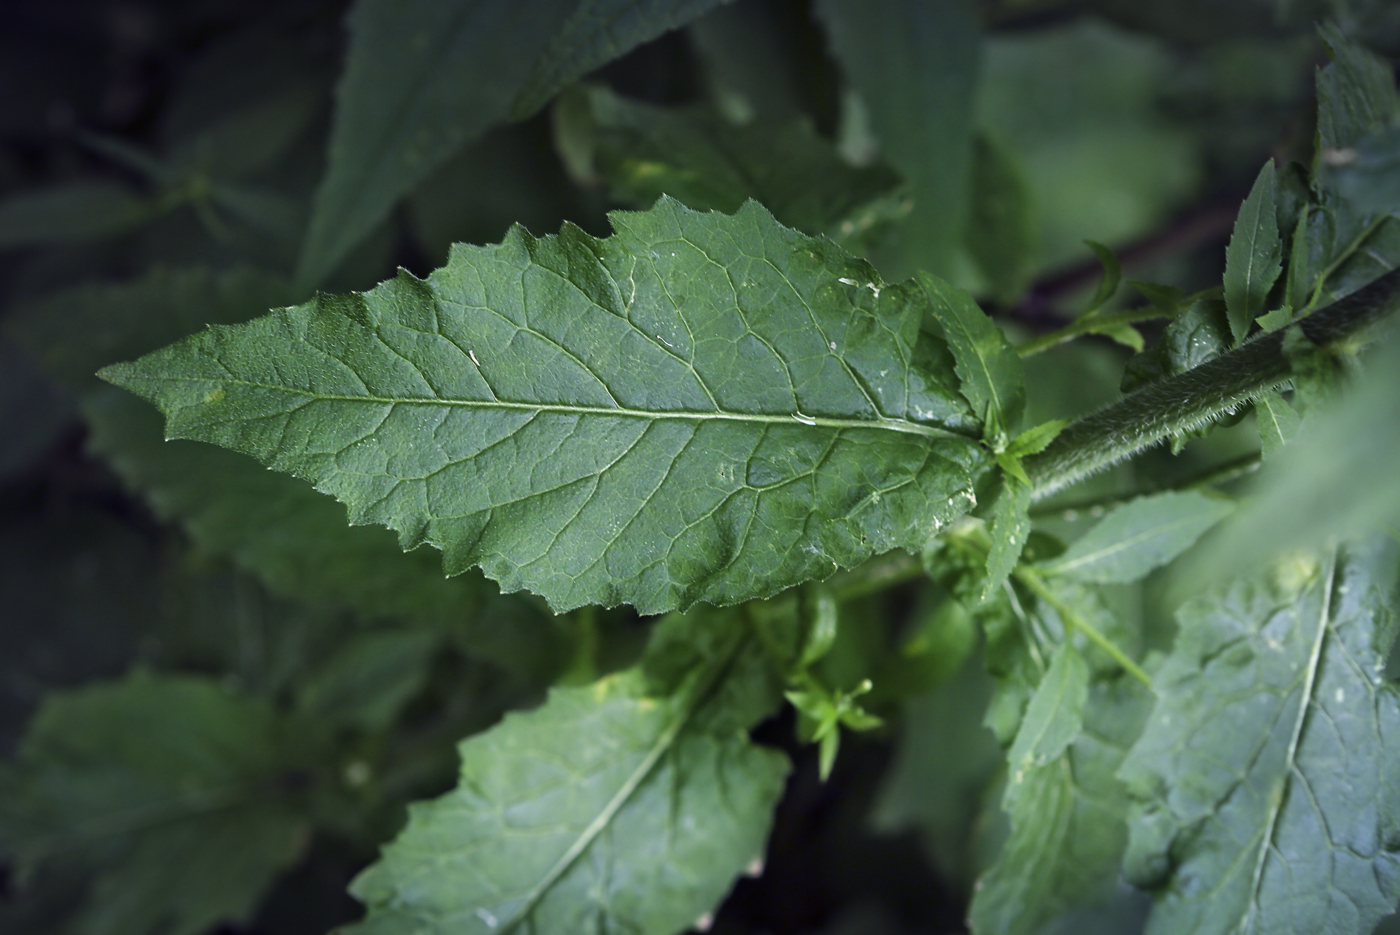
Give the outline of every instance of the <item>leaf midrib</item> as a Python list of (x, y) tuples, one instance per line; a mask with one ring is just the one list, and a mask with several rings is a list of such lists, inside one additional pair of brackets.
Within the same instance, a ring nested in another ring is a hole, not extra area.
[(885, 418), (865, 420), (810, 416), (799, 412), (782, 414), (743, 413), (726, 410), (697, 411), (679, 410), (653, 410), (555, 403), (520, 402), (501, 400), (471, 400), (436, 397), (390, 397), (317, 393), (298, 388), (244, 380), (160, 375), (152, 378), (172, 382), (231, 385), (284, 392), (318, 401), (399, 405), (443, 406), (485, 410), (504, 410), (654, 420), (702, 421), (715, 420), (755, 423), (767, 425), (796, 425), (840, 430), (853, 429), (877, 429), (932, 438), (968, 438), (951, 430), (911, 421)]

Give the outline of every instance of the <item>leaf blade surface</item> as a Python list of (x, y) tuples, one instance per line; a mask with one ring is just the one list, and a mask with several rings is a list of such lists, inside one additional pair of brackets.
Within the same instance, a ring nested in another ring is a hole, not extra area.
[(631, 603), (647, 614), (703, 601), (724, 604), (766, 595), (894, 548), (918, 549), (940, 526), (974, 505), (973, 482), (986, 468), (977, 422), (962, 403), (932, 337), (921, 333), (922, 290), (881, 284), (873, 269), (828, 243), (788, 231), (752, 202), (733, 217), (699, 214), (667, 199), (648, 212), (613, 214), (618, 234), (601, 241), (568, 226), (558, 237), (537, 239), (517, 228), (499, 247), (458, 247), (450, 264), (425, 281), (404, 274), (370, 292), (282, 310), (243, 326), (212, 329), (130, 364), (107, 368), (103, 376), (157, 402), (168, 415), (168, 434), (219, 443), (311, 481), (348, 504), (353, 523), (378, 522), (396, 529), (405, 548), (428, 541), (443, 550), (449, 575), (478, 564), (507, 590), (532, 589), (561, 610), (589, 603)]

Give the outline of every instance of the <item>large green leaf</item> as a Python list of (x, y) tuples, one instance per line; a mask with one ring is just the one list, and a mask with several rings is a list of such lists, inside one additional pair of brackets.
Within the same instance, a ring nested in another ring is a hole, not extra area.
[(724, 703), (728, 671), (741, 644), (730, 638), (723, 654), (695, 670), (672, 696), (647, 697), (647, 678), (636, 669), (589, 686), (554, 690), (540, 709), (507, 717), (497, 728), (462, 743), (461, 781), (456, 790), (437, 800), (412, 806), (406, 830), (355, 883), (352, 891), (369, 906), (369, 916), (351, 933), (489, 933), (519, 931), (563, 935), (592, 930), (667, 935), (687, 928), (712, 909), (738, 874), (761, 861), (772, 813), (789, 765), (783, 754), (754, 746), (732, 721), (704, 710)]
[(559, 91), (594, 69), (669, 31), (684, 25), (719, 4), (722, 0), (579, 0), (574, 11), (551, 38), (535, 63), (533, 71), (514, 101), (511, 116), (521, 119), (535, 112)]
[(986, 468), (978, 424), (959, 398), (945, 347), (919, 328), (927, 310), (921, 287), (884, 284), (872, 268), (830, 244), (783, 228), (753, 202), (734, 215), (700, 214), (666, 199), (647, 213), (614, 213), (615, 236), (600, 241), (572, 227), (542, 240), (516, 228), (499, 247), (457, 247), (448, 265), (423, 281), (404, 273), (368, 293), (328, 297), (239, 326), (211, 329), (133, 363), (109, 367), (103, 376), (157, 401), (168, 417), (168, 435), (216, 442), (307, 479), (349, 505), (351, 522), (389, 524), (407, 548), (429, 541), (443, 550), (449, 575), (478, 564), (508, 590), (530, 588), (558, 608), (627, 602), (650, 614), (703, 600), (726, 604), (765, 595), (894, 548), (919, 549), (942, 525), (974, 505), (973, 484)]
[(79, 909), (77, 931), (90, 935), (199, 935), (220, 922), (247, 921), (276, 876), (300, 857), (310, 831), (283, 776), (303, 761), (291, 755), (285, 728), (267, 703), (238, 697), (208, 679), (140, 675), (49, 697), (28, 731), (0, 808), (0, 847), (29, 868), (49, 860), (93, 871), (91, 902)]
[(869, 3), (858, 0), (820, 0), (816, 8), (828, 27), (831, 44), (853, 88), (861, 94), (870, 113), (871, 124), (887, 157), (908, 178), (915, 206), (906, 221), (900, 274), (922, 269), (949, 276), (969, 218), (974, 99), (981, 42), (978, 5), (970, 0), (943, 0), (937, 3), (903, 0)]
[(321, 182), (299, 264), (299, 280), (310, 285), (320, 284), (346, 254), (383, 220), (395, 203), (462, 147), (508, 116), (513, 101), (547, 41), (576, 4), (568, 0), (356, 0), (348, 19), (351, 38), (345, 72), (337, 89), (337, 110), (329, 144), (327, 173)]
[(901, 177), (886, 165), (851, 166), (801, 118), (736, 125), (710, 110), (665, 108), (627, 100), (602, 87), (582, 87), (561, 97), (556, 124), (575, 150), (572, 157), (580, 174), (598, 174), (607, 182), (613, 198), (628, 206), (647, 208), (666, 193), (692, 208), (733, 212), (750, 197), (766, 206), (781, 223), (811, 234), (826, 233), (834, 237), (854, 235), (876, 221), (892, 202)]
[(1391, 606), (1397, 556), (1390, 547), (1347, 549), (1320, 562), (1299, 556), (1223, 592), (1202, 596), (1180, 611), (1178, 644), (1154, 677), (1158, 706), (1120, 772), (1136, 800), (1126, 869), (1133, 882), (1156, 891), (1148, 931), (1151, 935), (1273, 932), (1368, 933), (1400, 898), (1400, 692), (1382, 676), (1396, 627)]

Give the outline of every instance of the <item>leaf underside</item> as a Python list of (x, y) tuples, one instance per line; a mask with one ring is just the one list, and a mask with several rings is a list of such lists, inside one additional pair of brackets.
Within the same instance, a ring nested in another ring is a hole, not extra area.
[(1348, 549), (1321, 565), (1303, 557), (1192, 603), (1181, 612), (1178, 646), (1153, 678), (1159, 705), (1119, 773), (1137, 802), (1130, 816), (1131, 841), (1125, 867), (1132, 882), (1157, 890), (1148, 933), (1257, 933), (1270, 932), (1369, 933), (1400, 896), (1400, 694), (1382, 675), (1394, 628), (1388, 603), (1395, 561), (1393, 548)]
[(642, 696), (643, 675), (635, 671), (586, 687), (555, 690), (543, 708), (509, 717), (496, 729), (462, 743), (462, 778), (456, 790), (436, 800), (412, 806), (407, 828), (352, 888), (369, 906), (368, 918), (349, 933), (494, 933), (524, 931), (547, 935), (591, 931), (622, 931), (663, 935), (685, 929), (719, 901), (735, 876), (761, 858), (772, 813), (788, 767), (785, 755), (751, 745), (741, 731), (712, 732), (701, 727), (690, 691), (657, 700)]
[(167, 435), (220, 443), (307, 480), (346, 503), (353, 523), (382, 523), (398, 531), (405, 549), (427, 541), (442, 550), (448, 575), (478, 565), (507, 590), (530, 589), (561, 611), (586, 604), (632, 603), (643, 613), (762, 597), (894, 548), (919, 549), (941, 526), (974, 505), (973, 485), (986, 469), (978, 422), (961, 399), (946, 346), (920, 328), (928, 302), (918, 285), (884, 285), (871, 267), (829, 243), (784, 228), (754, 202), (732, 216), (696, 213), (666, 198), (648, 212), (612, 214), (616, 235), (598, 240), (573, 227), (538, 240), (517, 227), (499, 246), (457, 246), (447, 266), (421, 281), (405, 273), (367, 293), (319, 299), (236, 327), (216, 327), (101, 375), (156, 402), (168, 417)]

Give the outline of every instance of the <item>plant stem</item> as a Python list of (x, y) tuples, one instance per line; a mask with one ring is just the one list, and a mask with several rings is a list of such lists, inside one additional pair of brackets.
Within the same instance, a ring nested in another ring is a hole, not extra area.
[[(1113, 659), (1121, 668), (1152, 691), (1151, 677), (1124, 652), (1061, 599), (1034, 570), (1024, 565), (1018, 565), (1013, 572), (1013, 576), (1055, 610), (1069, 630), (1076, 629)], [(1066, 640), (1071, 635), (1067, 631)]]
[(1100, 316), (1094, 315), (1082, 317), (1061, 328), (1033, 339), (1016, 348), (1018, 355), (1023, 359), (1042, 352), (1084, 334), (1101, 333), (1110, 327), (1169, 317), (1166, 313), (1149, 306), (1139, 308)]
[[(1070, 424), (1044, 451), (1022, 461), (1032, 482), (1033, 496), (1036, 500), (1158, 443), (1177, 432), (1198, 427), (1289, 381), (1292, 369), (1283, 345), (1287, 329), (1259, 335), (1231, 352), (1212, 359), (1184, 373), (1150, 384), (1120, 401)], [(1319, 347), (1332, 348), (1350, 339), (1364, 337), (1364, 332), (1400, 307), (1400, 268), (1386, 273), (1363, 288), (1295, 322), (1308, 340)]]

